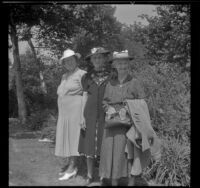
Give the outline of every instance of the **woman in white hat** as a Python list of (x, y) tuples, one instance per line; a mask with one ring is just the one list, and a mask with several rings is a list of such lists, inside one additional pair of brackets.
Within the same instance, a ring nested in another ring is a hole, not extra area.
[(59, 111), (58, 117), (56, 134), (56, 138), (55, 155), (61, 157), (69, 159), (69, 165), (68, 169), (63, 168), (61, 174), (64, 175), (58, 179), (60, 180), (66, 180), (73, 176), (77, 174), (76, 161), (77, 156), (79, 156), (78, 149), (80, 130), (80, 125), (82, 109), (81, 107), (83, 90), (82, 88), (81, 81), (82, 76), (87, 72), (78, 68), (80, 54), (76, 53), (68, 48), (64, 53), (60, 61), (65, 69), (66, 69), (66, 73), (62, 77), (61, 82), (57, 90), (58, 98), (58, 113)]
[[(122, 119), (126, 116), (123, 115), (126, 110), (124, 103), (125, 99), (139, 99), (144, 97), (143, 91), (139, 83), (136, 79), (131, 76), (130, 71), (130, 60), (134, 58), (128, 55), (128, 51), (124, 51), (122, 52), (114, 52), (113, 57), (113, 61), (112, 65), (116, 70), (116, 74), (113, 75), (107, 85), (105, 91), (103, 103), (105, 108), (105, 112), (110, 115), (119, 116), (120, 119)], [(112, 179), (112, 185), (114, 186), (118, 185), (118, 180), (123, 177), (129, 177), (128, 168), (128, 159), (125, 153), (125, 149), (127, 141), (126, 135), (127, 127), (122, 124), (120, 126), (109, 128), (104, 129), (104, 135), (103, 133), (101, 152), (100, 159), (99, 174), (101, 178)]]

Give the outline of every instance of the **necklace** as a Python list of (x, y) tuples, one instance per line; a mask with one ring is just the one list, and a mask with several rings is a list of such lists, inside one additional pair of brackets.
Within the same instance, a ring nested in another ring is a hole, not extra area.
[(120, 80), (118, 78), (119, 82), (119, 87), (121, 88), (123, 86), (124, 82), (125, 78), (126, 80), (126, 75), (124, 78)]
[(94, 80), (97, 85), (101, 85), (108, 77), (108, 75), (105, 71), (101, 70), (102, 71), (95, 71), (91, 76), (93, 80)]

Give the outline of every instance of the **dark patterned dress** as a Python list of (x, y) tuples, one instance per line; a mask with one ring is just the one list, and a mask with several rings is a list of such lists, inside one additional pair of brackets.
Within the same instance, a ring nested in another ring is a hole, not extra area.
[(79, 143), (79, 153), (88, 156), (93, 157), (100, 156), (100, 152), (101, 146), (104, 127), (105, 118), (105, 114), (102, 106), (102, 102), (104, 94), (105, 87), (108, 81), (109, 77), (109, 72), (102, 71), (98, 72), (94, 71), (92, 73), (88, 73), (86, 74), (82, 77), (82, 81), (83, 91), (87, 92), (88, 94), (88, 98), (85, 107), (84, 111), (84, 115), (86, 122), (86, 130), (81, 130), (80, 138)]

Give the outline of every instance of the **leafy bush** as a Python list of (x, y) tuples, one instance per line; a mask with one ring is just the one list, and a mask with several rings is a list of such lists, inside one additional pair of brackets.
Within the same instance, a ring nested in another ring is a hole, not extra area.
[[(22, 77), (24, 89), (25, 97), (25, 101), (27, 106), (28, 114), (29, 116), (32, 112), (33, 113), (39, 109), (56, 109), (57, 107), (57, 93), (56, 95), (57, 88), (60, 82), (61, 77), (63, 73), (63, 68), (59, 65), (57, 64), (56, 60), (50, 57), (41, 55), (40, 60), (40, 62), (41, 66), (38, 66), (32, 54), (28, 49), (25, 54), (20, 55), (21, 64), (22, 66)], [(41, 81), (39, 75), (40, 70), (41, 71), (42, 71), (44, 79), (44, 81), (46, 85), (47, 93), (44, 93), (41, 87)], [(13, 102), (15, 102), (15, 106), (17, 106), (16, 101)]]
[(9, 118), (9, 125), (14, 126), (19, 126), (21, 124), (19, 119), (15, 118)]
[(166, 139), (166, 138), (162, 140), (162, 155), (160, 161), (154, 162), (151, 163), (144, 173), (144, 177), (147, 179), (153, 179), (158, 183), (163, 185), (172, 186), (189, 186), (190, 184), (190, 145), (187, 143), (179, 143), (179, 141), (175, 139)]
[(31, 114), (28, 118), (26, 125), (27, 128), (31, 130), (39, 130), (43, 127), (44, 123), (46, 120), (49, 114), (49, 110), (36, 110), (35, 112), (31, 113)]
[(55, 142), (56, 136), (56, 130), (57, 118), (57, 114), (55, 112), (51, 113), (48, 117), (48, 119), (47, 117), (45, 122), (44, 120), (43, 127), (41, 134), (41, 139), (46, 138), (47, 138)]
[(165, 136), (179, 140), (181, 142), (187, 141), (189, 144), (190, 132), (190, 74), (189, 70), (190, 66), (190, 20), (189, 22), (190, 14), (190, 6), (186, 5), (171, 5), (163, 6), (161, 5), (156, 8), (158, 16), (152, 17), (146, 15), (140, 16), (149, 22), (148, 26), (141, 27), (140, 24), (136, 24), (127, 27), (124, 33), (124, 38), (128, 39), (126, 43), (129, 50), (135, 56), (139, 54), (133, 44), (142, 44), (145, 52), (139, 59), (135, 58), (133, 65), (134, 73), (142, 83), (144, 87), (147, 101), (152, 119), (152, 124), (161, 137)]
[(162, 136), (167, 136), (174, 137), (177, 139), (184, 140), (185, 138), (189, 139), (190, 131), (190, 88), (189, 90), (190, 82), (189, 73), (185, 72), (181, 73), (180, 69), (176, 69), (172, 66), (164, 64), (160, 64), (159, 66), (153, 66), (145, 65), (139, 69), (133, 70), (133, 74), (140, 80), (144, 88), (146, 96), (145, 100), (146, 100), (149, 108), (150, 114), (152, 120), (152, 124), (156, 131)]

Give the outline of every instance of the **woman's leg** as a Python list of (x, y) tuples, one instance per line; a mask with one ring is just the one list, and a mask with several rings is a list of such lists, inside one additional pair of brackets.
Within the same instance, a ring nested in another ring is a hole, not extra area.
[(118, 186), (118, 179), (113, 179), (111, 180), (112, 186)]
[(135, 186), (135, 180), (136, 176), (130, 175), (129, 179), (128, 186)]
[(94, 158), (90, 157), (87, 157), (87, 168), (88, 172), (87, 175), (89, 178), (93, 178), (94, 162)]
[(63, 173), (68, 169), (70, 161), (69, 157), (65, 157), (67, 158), (63, 158), (62, 162), (62, 166), (60, 172), (61, 175)]
[(128, 186), (134, 186), (135, 184), (135, 177), (131, 175), (131, 170), (133, 163), (133, 159), (128, 159)]
[(69, 172), (70, 173), (74, 171), (77, 166), (77, 156), (71, 156), (70, 158), (70, 162), (67, 172)]
[(128, 159), (128, 174), (129, 178), (131, 174), (131, 170), (133, 163), (133, 159)]
[(67, 180), (74, 176), (76, 176), (77, 172), (76, 168), (75, 170), (76, 162), (76, 157), (72, 156), (71, 158), (70, 156), (70, 163), (68, 168), (67, 171), (65, 171), (64, 175), (60, 178), (58, 179), (61, 180)]

